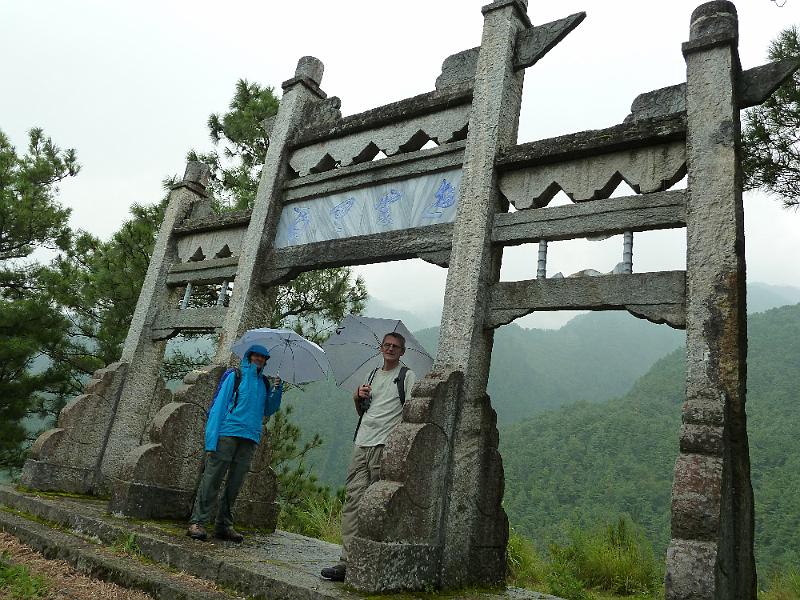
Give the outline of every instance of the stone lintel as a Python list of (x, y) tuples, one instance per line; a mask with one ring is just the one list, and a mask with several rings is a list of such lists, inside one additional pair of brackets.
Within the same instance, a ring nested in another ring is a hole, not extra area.
[(153, 339), (166, 339), (161, 337), (164, 332), (178, 330), (187, 330), (204, 331), (217, 329), (222, 327), (227, 309), (223, 307), (211, 307), (207, 308), (187, 309), (184, 310), (174, 309), (161, 310), (156, 316), (152, 325)]
[(564, 18), (541, 25), (530, 27), (520, 32), (517, 36), (514, 66), (517, 70), (527, 68), (533, 65), (537, 62), (558, 44), (586, 18), (586, 12), (579, 12)]
[(504, 8), (508, 6), (513, 6), (516, 10), (517, 16), (526, 28), (532, 28), (532, 24), (527, 13), (527, 0), (495, 0), (495, 1), (483, 6), (481, 10), (484, 16), (493, 11)]
[(293, 149), (328, 139), (343, 137), (350, 134), (379, 127), (399, 121), (409, 120), (415, 117), (437, 112), (450, 107), (470, 103), (472, 99), (472, 85), (451, 86), (441, 91), (436, 90), (392, 103), (340, 119), (335, 126), (318, 129), (300, 129), (290, 143), (290, 148)]
[(462, 166), (465, 141), (456, 141), (433, 148), (400, 154), (380, 160), (350, 165), (315, 174), (310, 174), (300, 178), (287, 181), (284, 186), (286, 203), (334, 193), (340, 193), (361, 187), (377, 185), (382, 183)]
[(245, 227), (249, 223), (251, 210), (243, 210), (241, 211), (232, 211), (219, 214), (185, 220), (177, 226), (173, 228), (173, 233), (179, 236), (188, 235), (201, 232), (233, 228)]
[(221, 259), (212, 259), (201, 261), (175, 264), (170, 270), (167, 276), (166, 283), (170, 286), (184, 285), (189, 282), (200, 285), (225, 281), (231, 281), (235, 279), (238, 263), (238, 256)]
[[(485, 327), (494, 328), (537, 310), (608, 310), (633, 308), (637, 316), (644, 316), (649, 319), (659, 319), (676, 328), (682, 328), (685, 324), (685, 271), (669, 271), (663, 272), (615, 275), (590, 276), (556, 279), (539, 279), (511, 282), (500, 282), (492, 286), (489, 315)], [(663, 308), (660, 315), (644, 315), (643, 307)]]
[(501, 213), (496, 215), (492, 235), (493, 244), (512, 245), (536, 242), (540, 240), (563, 240), (587, 236), (620, 234), (626, 231), (640, 231), (682, 227), (686, 224), (686, 190), (675, 190), (615, 198), (598, 201), (547, 208), (521, 210), (513, 213)]
[(685, 114), (681, 113), (623, 123), (606, 129), (585, 131), (523, 144), (512, 147), (495, 161), (497, 166), (502, 171), (517, 169), (527, 166), (554, 163), (599, 154), (662, 144), (672, 141), (685, 139), (686, 131), (686, 121)]
[(277, 249), (271, 249), (265, 263), (270, 265), (270, 270), (290, 269), (299, 272), (317, 269), (385, 262), (419, 257), (420, 255), (450, 250), (453, 224), (438, 224), (428, 226), (307, 244)]
[(297, 85), (302, 85), (316, 96), (323, 100), (327, 98), (327, 94), (323, 91), (315, 81), (309, 77), (305, 76), (296, 76), (287, 80), (282, 83), (282, 90), (286, 91)]

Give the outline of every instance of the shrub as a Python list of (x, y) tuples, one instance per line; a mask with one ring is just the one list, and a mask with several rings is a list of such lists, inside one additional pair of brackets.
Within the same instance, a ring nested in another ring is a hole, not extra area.
[(788, 572), (784, 572), (778, 571), (771, 574), (768, 580), (767, 591), (759, 593), (759, 600), (800, 600), (800, 571), (795, 568), (791, 568)]
[(530, 541), (519, 534), (512, 528), (510, 528), (507, 550), (507, 583), (512, 586), (530, 588), (543, 588), (548, 571), (548, 567)]

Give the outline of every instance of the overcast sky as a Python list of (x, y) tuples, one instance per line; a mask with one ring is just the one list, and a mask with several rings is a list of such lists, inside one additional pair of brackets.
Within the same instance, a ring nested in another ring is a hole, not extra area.
[[(162, 197), (161, 180), (167, 175), (182, 174), (187, 149), (208, 150), (207, 115), (225, 111), (239, 77), (276, 87), (293, 75), (297, 58), (310, 53), (325, 62), (324, 91), (341, 98), (343, 115), (352, 114), (433, 89), (443, 59), (449, 54), (480, 44), (482, 0), (369, 0), (281, 2), (136, 0), (0, 0), (0, 127), (22, 151), (29, 127), (40, 126), (61, 146), (75, 148), (83, 168), (78, 177), (62, 184), (60, 200), (72, 209), (72, 225), (106, 238), (122, 224), (132, 203), (153, 203)], [(537, 25), (584, 10), (588, 18), (538, 64), (526, 71), (519, 143), (621, 123), (637, 93), (685, 81), (685, 65), (679, 46), (688, 39), (689, 17), (697, 2), (676, 0), (530, 0), (529, 15)], [(748, 274), (749, 280), (800, 287), (800, 213), (782, 210), (778, 202), (759, 193), (745, 195)], [(746, 69), (766, 62), (766, 47), (781, 29), (800, 22), (800, 0), (787, 0), (783, 9), (770, 0), (738, 0), (741, 63)], [(406, 267), (361, 267), (371, 294), (391, 303), (398, 290), (417, 283), (431, 294), (414, 294), (405, 300), (407, 308), (421, 310), (441, 302), (445, 271), (416, 261)], [(587, 267), (607, 272), (621, 259), (622, 242), (616, 237), (604, 242), (553, 243), (547, 272), (568, 274)], [(684, 234), (673, 231), (636, 235), (634, 267), (638, 271), (685, 267)], [(505, 251), (503, 279), (524, 279), (535, 275), (536, 250), (528, 246)], [(529, 317), (518, 322), (524, 326), (554, 325), (559, 321)]]

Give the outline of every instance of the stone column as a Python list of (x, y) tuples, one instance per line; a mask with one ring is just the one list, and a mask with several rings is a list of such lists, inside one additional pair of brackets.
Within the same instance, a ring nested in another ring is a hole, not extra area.
[(463, 371), (464, 379), (460, 411), (457, 417), (450, 480), (449, 504), (445, 507), (442, 558), (442, 587), (452, 587), (475, 583), (500, 583), (504, 581), (508, 523), (501, 505), (504, 484), (502, 461), (497, 449), (496, 416), (486, 393), (494, 330), (484, 328), (489, 289), (499, 278), (502, 249), (491, 247), (491, 232), (495, 213), (506, 210), (498, 189), (494, 162), (499, 152), (516, 143), (524, 70), (514, 71), (513, 62), (517, 32), (530, 25), (526, 12), (527, 1), (499, 0), (483, 7), (484, 25), (475, 78), (473, 101), (463, 165), (463, 175), (446, 287), (436, 368)]
[(153, 417), (169, 398), (160, 371), (166, 344), (165, 340), (153, 340), (151, 328), (155, 317), (161, 310), (168, 309), (172, 294), (166, 284), (167, 273), (172, 265), (178, 261), (177, 244), (171, 230), (187, 216), (194, 203), (205, 201), (208, 196), (205, 188), (209, 169), (203, 163), (189, 162), (183, 180), (173, 187), (135, 310), (122, 352), (121, 362), (129, 366), (116, 406), (101, 463), (102, 489), (107, 493), (120, 475), (127, 454), (146, 441), (146, 434)]
[(667, 553), (666, 590), (667, 599), (756, 599), (756, 577), (753, 550), (753, 496), (751, 486), (745, 408), (746, 359), (745, 261), (739, 152), (740, 124), (735, 89), (740, 70), (737, 51), (738, 27), (735, 6), (729, 1), (714, 1), (699, 6), (691, 16), (690, 39), (682, 48), (687, 62), (687, 160), (689, 193), (687, 200), (687, 380), (679, 456), (676, 462), (672, 496), (672, 539)]
[(264, 262), (265, 250), (272, 246), (282, 207), (282, 188), (288, 172), (289, 142), (298, 127), (304, 124), (311, 105), (326, 98), (326, 94), (320, 89), (324, 66), (322, 61), (307, 55), (298, 61), (295, 77), (283, 83), (283, 94), (269, 139), (269, 145), (248, 229), (244, 237), (233, 290), (218, 348), (217, 362), (226, 363), (231, 359), (230, 346), (245, 331), (254, 327), (264, 327), (270, 313), (271, 293), (261, 285), (260, 276), (268, 267)]

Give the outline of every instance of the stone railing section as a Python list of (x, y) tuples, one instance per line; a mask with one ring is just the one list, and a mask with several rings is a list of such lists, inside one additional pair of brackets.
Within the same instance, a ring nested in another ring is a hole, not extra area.
[(127, 369), (126, 363), (114, 363), (96, 371), (84, 388), (84, 393), (71, 400), (60, 412), (56, 427), (45, 432), (38, 438), (31, 449), (30, 458), (26, 461), (21, 478), (21, 485), (45, 491), (56, 490), (85, 494), (99, 494), (105, 491), (99, 467), (108, 442), (108, 436)]

